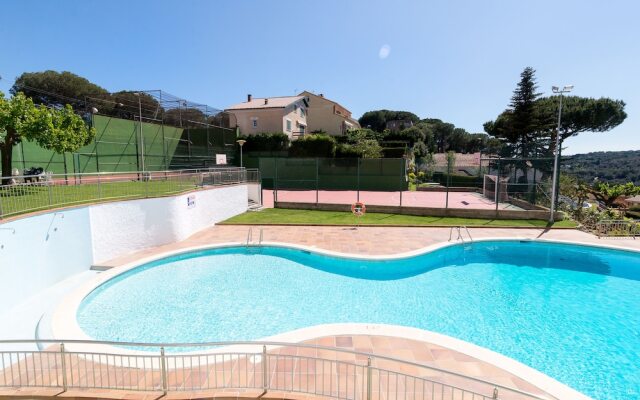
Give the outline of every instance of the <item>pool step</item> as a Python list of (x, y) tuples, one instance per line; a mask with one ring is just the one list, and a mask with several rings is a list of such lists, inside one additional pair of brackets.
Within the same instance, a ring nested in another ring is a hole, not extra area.
[(102, 272), (110, 269), (114, 267), (113, 266), (105, 265), (91, 265), (90, 270), (95, 271)]

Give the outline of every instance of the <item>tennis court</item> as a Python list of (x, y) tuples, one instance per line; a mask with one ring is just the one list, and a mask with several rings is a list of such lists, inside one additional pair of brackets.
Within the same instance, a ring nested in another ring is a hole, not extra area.
[[(277, 202), (321, 203), (330, 204), (351, 204), (357, 201), (361, 201), (367, 205), (379, 205), (415, 207), (436, 208), (479, 209), (483, 210), (496, 209), (496, 203), (478, 193), (472, 192), (448, 192), (448, 196), (445, 191), (405, 191), (401, 192), (367, 191), (360, 191), (358, 196), (358, 191), (329, 191), (321, 190), (317, 191), (313, 190), (277, 190)], [(270, 208), (274, 206), (274, 190), (265, 190), (263, 192), (263, 205)], [(522, 209), (511, 204), (499, 202), (498, 210), (511, 210), (518, 211)]]

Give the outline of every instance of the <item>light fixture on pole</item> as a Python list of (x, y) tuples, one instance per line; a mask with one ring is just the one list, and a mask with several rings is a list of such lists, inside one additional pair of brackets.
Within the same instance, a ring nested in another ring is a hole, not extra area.
[(141, 145), (140, 148), (141, 166), (143, 173), (145, 170), (144, 149), (144, 139), (142, 131), (142, 118), (141, 97), (141, 93), (139, 92), (134, 92), (133, 94), (138, 97), (139, 109), (139, 127), (140, 141)]
[(246, 142), (246, 140), (240, 139), (235, 142), (238, 143), (240, 147), (240, 166), (242, 169), (243, 165), (243, 146)]
[(552, 86), (552, 92), (555, 94), (559, 94), (559, 102), (558, 121), (556, 135), (555, 139), (554, 164), (552, 182), (552, 193), (549, 220), (550, 224), (554, 222), (554, 218), (555, 208), (558, 196), (558, 190), (557, 185), (558, 185), (560, 142), (561, 116), (562, 112), (562, 106), (563, 94), (566, 93), (571, 92), (574, 86), (572, 85), (566, 85), (561, 89), (557, 86)]

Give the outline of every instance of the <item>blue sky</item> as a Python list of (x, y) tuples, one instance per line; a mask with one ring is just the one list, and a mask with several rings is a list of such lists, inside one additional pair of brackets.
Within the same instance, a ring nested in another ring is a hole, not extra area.
[(13, 0), (0, 2), (0, 89), (6, 93), (16, 77), (23, 71), (68, 70), (88, 78), (109, 90), (162, 89), (178, 96), (220, 108), (245, 100), (247, 92), (257, 97), (291, 95), (305, 89), (324, 94), (348, 107), (357, 118), (367, 110), (386, 108), (411, 111), (422, 117), (440, 118), (473, 132), (482, 130), (482, 123), (495, 117), (506, 105), (524, 66), (535, 67), (541, 92), (549, 93), (551, 85), (574, 84), (576, 95), (622, 99), (627, 103), (628, 119), (615, 130), (603, 134), (587, 133), (566, 142), (567, 154), (592, 151), (640, 149), (640, 24), (640, 2), (611, 0), (463, 1), (361, 1), (339, 0), (309, 1), (89, 1), (51, 1)]

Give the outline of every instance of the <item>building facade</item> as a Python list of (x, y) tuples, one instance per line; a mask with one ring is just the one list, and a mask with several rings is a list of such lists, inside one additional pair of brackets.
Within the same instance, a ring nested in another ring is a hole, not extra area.
[(322, 94), (317, 95), (308, 91), (305, 91), (299, 94), (308, 99), (309, 107), (308, 128), (309, 132), (323, 131), (330, 135), (337, 136), (344, 135), (348, 130), (360, 128), (360, 125), (357, 120), (353, 119), (350, 111), (338, 103), (328, 99)]
[(263, 133), (283, 132), (288, 135), (290, 139), (295, 139), (309, 132), (307, 120), (309, 105), (308, 99), (304, 96), (295, 96), (260, 98), (254, 98), (249, 94), (246, 102), (236, 104), (224, 110), (232, 114), (236, 117), (238, 127), (242, 135), (252, 135)]

